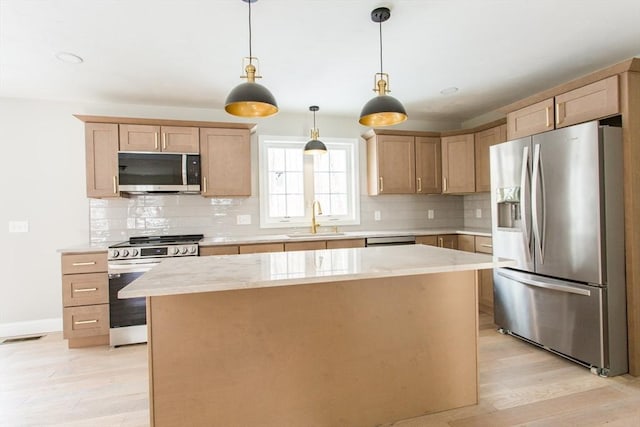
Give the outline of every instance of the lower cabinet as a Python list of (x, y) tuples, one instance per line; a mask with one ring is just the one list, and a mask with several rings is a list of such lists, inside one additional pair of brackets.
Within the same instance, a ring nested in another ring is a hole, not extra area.
[(257, 244), (239, 245), (239, 253), (242, 254), (255, 253), (278, 252), (284, 252), (284, 244), (280, 242), (281, 243), (265, 243)]
[(62, 276), (63, 322), (63, 337), (68, 340), (68, 348), (75, 348), (109, 344), (109, 289), (107, 267), (107, 252), (98, 252), (63, 254), (61, 258)]
[(239, 254), (239, 246), (235, 245), (230, 245), (226, 246), (199, 246), (199, 255), (202, 256), (225, 255), (230, 255)]
[(293, 251), (316, 250), (321, 250), (327, 248), (327, 242), (322, 240), (313, 240), (315, 241), (293, 242), (284, 242), (284, 251)]
[(365, 239), (343, 239), (339, 240), (328, 240), (326, 243), (327, 249), (351, 248), (356, 248), (365, 247)]
[[(493, 270), (491, 269), (479, 271), (478, 285), (478, 289), (480, 310), (490, 313), (493, 313)], [(491, 254), (493, 253), (492, 246), (492, 237), (475, 236), (475, 252), (482, 253)]]
[(443, 235), (416, 236), (416, 244), (421, 244), (440, 247), (452, 249), (458, 249), (458, 240), (459, 236), (455, 234), (447, 234)]

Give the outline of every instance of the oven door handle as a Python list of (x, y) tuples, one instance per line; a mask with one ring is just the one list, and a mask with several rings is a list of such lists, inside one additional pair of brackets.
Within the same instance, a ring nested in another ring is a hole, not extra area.
[(109, 264), (108, 269), (109, 277), (114, 277), (120, 274), (129, 273), (142, 273), (146, 272), (150, 270), (154, 267), (160, 264), (160, 262), (152, 262), (154, 263), (124, 264)]

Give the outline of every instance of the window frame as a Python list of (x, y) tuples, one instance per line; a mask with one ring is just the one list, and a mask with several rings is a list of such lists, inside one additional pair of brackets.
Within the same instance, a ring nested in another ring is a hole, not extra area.
[[(303, 137), (260, 135), (258, 139), (259, 150), (259, 173), (260, 228), (284, 228), (309, 227), (311, 223), (311, 214), (312, 204), (315, 198), (314, 181), (314, 156), (303, 154), (303, 149), (308, 139)], [(303, 182), (304, 216), (287, 219), (283, 217), (272, 217), (268, 215), (269, 210), (268, 148), (279, 146), (285, 148), (295, 147), (300, 149), (300, 154), (303, 158)], [(322, 140), (329, 150), (338, 149), (347, 151), (347, 205), (351, 208), (349, 213), (342, 216), (322, 215), (316, 217), (320, 227), (330, 227), (360, 224), (360, 191), (358, 138), (331, 138), (323, 137)]]

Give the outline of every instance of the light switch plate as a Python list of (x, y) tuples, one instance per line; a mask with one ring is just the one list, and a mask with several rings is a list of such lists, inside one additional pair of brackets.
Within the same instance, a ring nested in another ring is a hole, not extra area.
[(9, 221), (9, 232), (12, 233), (25, 233), (29, 231), (29, 222), (25, 220), (21, 220), (23, 221)]
[(479, 208), (475, 210), (475, 217), (477, 218), (481, 218), (482, 216), (482, 210)]
[(428, 219), (434, 219), (434, 211), (433, 209), (429, 209), (427, 213)]
[(381, 212), (377, 210), (375, 211), (374, 212), (374, 220), (376, 221), (380, 221), (381, 219)]
[(251, 215), (247, 214), (245, 215), (237, 215), (237, 224), (240, 225), (250, 225), (251, 223)]

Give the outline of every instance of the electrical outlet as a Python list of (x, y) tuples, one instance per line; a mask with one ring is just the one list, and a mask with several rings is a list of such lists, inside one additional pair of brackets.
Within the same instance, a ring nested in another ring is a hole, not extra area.
[(482, 210), (479, 208), (475, 210), (475, 217), (479, 219), (480, 218), (482, 218)]
[(25, 233), (29, 231), (29, 222), (25, 220), (21, 221), (9, 221), (9, 232), (12, 233)]
[(251, 223), (251, 215), (247, 214), (245, 215), (237, 215), (237, 224), (240, 225), (250, 225)]
[(377, 210), (375, 211), (374, 212), (374, 220), (376, 221), (380, 221), (381, 219), (381, 212)]
[(434, 219), (434, 210), (430, 209), (429, 209), (427, 213), (428, 219)]

